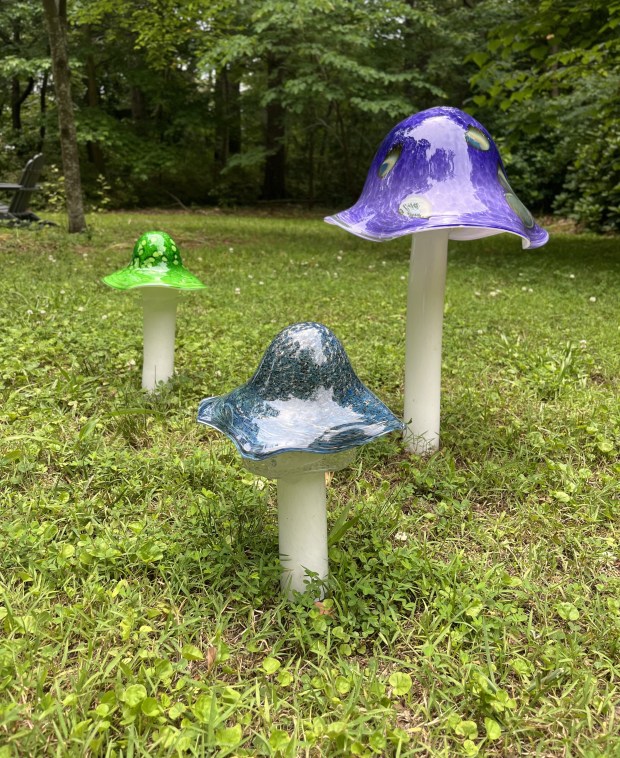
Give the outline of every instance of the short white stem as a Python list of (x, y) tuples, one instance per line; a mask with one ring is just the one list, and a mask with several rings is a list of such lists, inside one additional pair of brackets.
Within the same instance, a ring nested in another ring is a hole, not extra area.
[(142, 289), (143, 303), (143, 359), (142, 388), (150, 391), (154, 389), (158, 383), (167, 381), (172, 376), (174, 369), (174, 357), (176, 314), (178, 295), (175, 290), (163, 287), (146, 287)]
[(437, 230), (413, 234), (409, 274), (406, 327), (404, 404), (404, 420), (408, 427), (405, 433), (406, 445), (409, 451), (420, 454), (434, 451), (439, 448), (442, 335), (446, 273), (447, 264), (448, 230)]
[(310, 578), (306, 572), (310, 572), (319, 579), (325, 581), (328, 575), (328, 557), (325, 472), (319, 472), (281, 478), (277, 480), (279, 539), (280, 560), (282, 568), (281, 579), (281, 586), (288, 599), (293, 599), (295, 592), (304, 592)]

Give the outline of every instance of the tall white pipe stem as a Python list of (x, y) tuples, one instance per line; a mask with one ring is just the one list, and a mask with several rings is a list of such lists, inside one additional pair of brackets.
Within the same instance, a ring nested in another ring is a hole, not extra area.
[(293, 599), (295, 592), (304, 592), (309, 578), (306, 572), (310, 571), (322, 580), (326, 580), (328, 575), (328, 556), (325, 471), (278, 478), (277, 485), (279, 537), (279, 550), (282, 569), (281, 578), (281, 587), (289, 600)]
[(412, 244), (409, 274), (406, 325), (404, 404), (404, 420), (408, 427), (405, 433), (406, 448), (411, 452), (421, 454), (439, 449), (442, 336), (448, 241), (449, 230), (434, 230), (412, 234)]
[(178, 293), (173, 289), (162, 287), (146, 287), (142, 289), (143, 303), (143, 359), (142, 388), (150, 391), (154, 390), (158, 383), (167, 381), (172, 376), (174, 369), (174, 359), (176, 312)]

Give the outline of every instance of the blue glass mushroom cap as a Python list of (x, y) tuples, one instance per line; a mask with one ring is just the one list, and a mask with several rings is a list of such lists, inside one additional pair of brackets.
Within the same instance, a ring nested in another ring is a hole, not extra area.
[(524, 248), (533, 248), (545, 245), (549, 234), (536, 224), (531, 214), (511, 188), (498, 150), (488, 132), (478, 121), (459, 109), (448, 107), (436, 107), (414, 114), (394, 127), (383, 141), (372, 162), (361, 196), (353, 207), (324, 219), (360, 237), (377, 241), (387, 240), (413, 233), (438, 229), (450, 229), (449, 238), (456, 240), (469, 240), (506, 232), (518, 235)]
[(325, 454), (338, 453), (367, 443), (390, 432), (403, 429), (403, 424), (357, 377), (341, 343), (327, 327), (314, 322), (293, 324), (280, 332), (268, 347), (255, 374), (249, 381), (226, 395), (207, 398), (200, 403), (197, 421), (222, 431), (233, 440), (243, 458), (258, 461), (283, 453), (298, 452)]

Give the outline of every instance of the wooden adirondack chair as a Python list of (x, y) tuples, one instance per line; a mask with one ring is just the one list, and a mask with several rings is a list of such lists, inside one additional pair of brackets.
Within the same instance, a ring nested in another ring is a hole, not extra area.
[(9, 206), (0, 204), (0, 220), (38, 222), (43, 223), (39, 217), (29, 209), (31, 195), (37, 188), (37, 181), (40, 175), (44, 161), (44, 154), (38, 154), (29, 160), (24, 168), (19, 183), (0, 183), (0, 191), (10, 191), (14, 193)]

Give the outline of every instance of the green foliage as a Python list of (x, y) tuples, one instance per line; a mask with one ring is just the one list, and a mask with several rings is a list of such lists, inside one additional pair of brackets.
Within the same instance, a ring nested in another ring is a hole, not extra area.
[[(402, 410), (403, 329), (409, 249), (406, 239), (375, 246), (308, 217), (118, 213), (91, 217), (91, 235), (68, 235), (59, 228), (0, 230), (0, 396), (3, 412), (0, 418), (0, 755), (89, 754), (292, 756), (305, 754), (353, 756), (575, 754), (615, 755), (620, 748), (615, 721), (620, 682), (618, 581), (620, 416), (618, 409), (617, 240), (556, 234), (544, 249), (524, 252), (510, 234), (450, 246), (445, 313), (442, 450), (425, 460), (408, 456), (395, 436), (364, 447), (353, 466), (334, 475), (329, 488), (330, 580), (328, 597), (318, 606), (309, 596), (291, 606), (280, 599), (275, 486), (246, 472), (231, 442), (194, 421), (200, 398), (228, 391), (249, 377), (274, 333), (294, 321), (316, 318), (340, 336), (359, 376), (398, 413)], [(139, 368), (142, 336), (139, 299), (106, 289), (99, 278), (128, 262), (135, 239), (148, 228), (164, 228), (180, 243), (186, 265), (209, 285), (179, 304), (175, 379), (155, 396), (140, 392)]]
[[(66, 207), (65, 188), (65, 181), (60, 169), (57, 165), (46, 166), (45, 175), (45, 180), (39, 183), (39, 187), (31, 203), (32, 209), (39, 209), (60, 213), (64, 212)], [(111, 193), (111, 188), (104, 176), (100, 174), (94, 183), (89, 186), (85, 201), (85, 209), (91, 213), (103, 211), (109, 207), (111, 203), (110, 197)]]
[[(565, 215), (594, 232), (618, 230), (617, 108), (620, 4), (598, 0), (592, 3), (479, 0), (475, 2), (414, 3), (403, 0), (300, 2), (293, 4), (278, 1), (233, 3), (178, 0), (146, 4), (137, 0), (82, 0), (69, 4), (72, 81), (86, 201), (102, 208), (101, 181), (105, 186), (107, 207), (209, 204), (228, 206), (255, 203), (261, 196), (274, 153), (283, 145), (282, 193), (295, 200), (339, 206), (356, 200), (375, 149), (387, 131), (399, 120), (416, 111), (441, 103), (465, 108), (481, 119), (497, 140), (513, 184), (528, 206)], [(44, 26), (38, 4), (7, 0), (0, 10), (0, 143), (0, 176), (12, 179), (34, 152), (44, 149), (51, 183), (53, 167), (61, 165), (53, 86), (50, 80)], [(281, 109), (276, 128), (266, 115), (273, 106)]]
[(558, 195), (555, 204), (555, 211), (573, 218), (587, 228), (599, 232), (616, 231), (620, 229), (620, 135), (617, 130), (609, 130), (608, 124), (603, 124), (585, 135), (568, 170), (563, 192)]
[(510, 175), (528, 200), (567, 215), (593, 231), (620, 230), (618, 211), (619, 166), (617, 136), (620, 126), (616, 97), (620, 80), (620, 44), (617, 32), (620, 22), (620, 3), (603, 0), (587, 3), (520, 0), (500, 9), (495, 0), (488, 0), (480, 5), (501, 20), (488, 34), (486, 49), (471, 54), (469, 59), (480, 68), (471, 80), (475, 90), (474, 102), (488, 126), (492, 126), (505, 138)]
[[(244, 72), (241, 99), (244, 141), (243, 153), (232, 156), (225, 170), (227, 177), (244, 165), (264, 158), (264, 134), (255, 129), (255, 113), (276, 100), (283, 105), (286, 115), (286, 141), (291, 192), (294, 197), (317, 199), (352, 197), (364, 181), (367, 165), (353, 159), (361, 150), (370, 159), (384, 133), (394, 122), (415, 110), (415, 105), (446, 96), (444, 88), (414, 63), (416, 42), (411, 39), (415, 30), (428, 36), (438, 26), (436, 14), (430, 8), (414, 9), (409, 3), (390, 1), (364, 5), (348, 0), (327, 3), (301, 2), (294, 5), (275, 1), (241, 5), (215, 21), (215, 41), (205, 49), (202, 66), (210, 70), (234, 65)], [(279, 79), (277, 85), (267, 79), (265, 65), (268, 58), (278, 62)]]
[[(278, 197), (312, 204), (341, 206), (357, 199), (373, 154), (386, 132), (399, 120), (416, 111), (442, 103), (464, 108), (483, 121), (498, 142), (513, 185), (527, 204), (540, 211), (562, 213), (595, 232), (618, 230), (617, 110), (620, 3), (600, 0), (591, 3), (478, 0), (474, 2), (383, 0), (361, 3), (350, 0), (288, 2), (205, 2), (201, 0), (164, 0), (151, 4), (133, 0), (83, 0), (69, 4), (72, 83), (86, 201), (101, 207), (100, 176), (106, 185), (108, 207), (215, 204), (225, 207), (254, 203), (262, 197), (270, 177), (278, 173)], [(34, 152), (44, 149), (48, 168), (61, 165), (54, 96), (41, 11), (37, 4), (8, 0), (0, 8), (0, 138), (0, 175), (11, 179)], [(273, 157), (283, 148), (281, 164), (273, 168)]]
[[(362, 186), (370, 159), (386, 131), (409, 113), (442, 102), (461, 106), (468, 94), (468, 77), (476, 66), (462, 63), (469, 50), (478, 48), (486, 26), (474, 7), (445, 0), (433, 4), (386, 0), (363, 4), (349, 0), (289, 3), (278, 2), (206, 3), (199, 0), (145, 4), (136, 0), (84, 0), (69, 4), (72, 83), (86, 194), (93, 195), (98, 176), (103, 174), (110, 188), (110, 203), (115, 206), (205, 203), (253, 203), (260, 195), (268, 158), (275, 148), (270, 142), (265, 114), (270, 104), (281, 105), (284, 115), (279, 136), (286, 148), (286, 179), (289, 197), (314, 202), (352, 202)], [(19, 57), (23, 77), (32, 72), (36, 85), (22, 106), (23, 126), (17, 133), (7, 127), (8, 109), (0, 105), (0, 131), (7, 144), (17, 148), (20, 158), (10, 170), (21, 169), (22, 158), (41, 144), (40, 127), (46, 127), (43, 144), (48, 166), (61, 165), (53, 88), (48, 85), (43, 24), (24, 18), (30, 44), (18, 54), (10, 47), (0, 47), (0, 76), (8, 81)], [(25, 4), (10, 0), (13, 11)]]
[(21, 171), (25, 162), (37, 150), (41, 139), (39, 131), (43, 121), (34, 102), (36, 92), (45, 90), (44, 72), (49, 65), (48, 53), (41, 4), (14, 0), (7, 0), (0, 5), (0, 175), (3, 181), (8, 172)]

